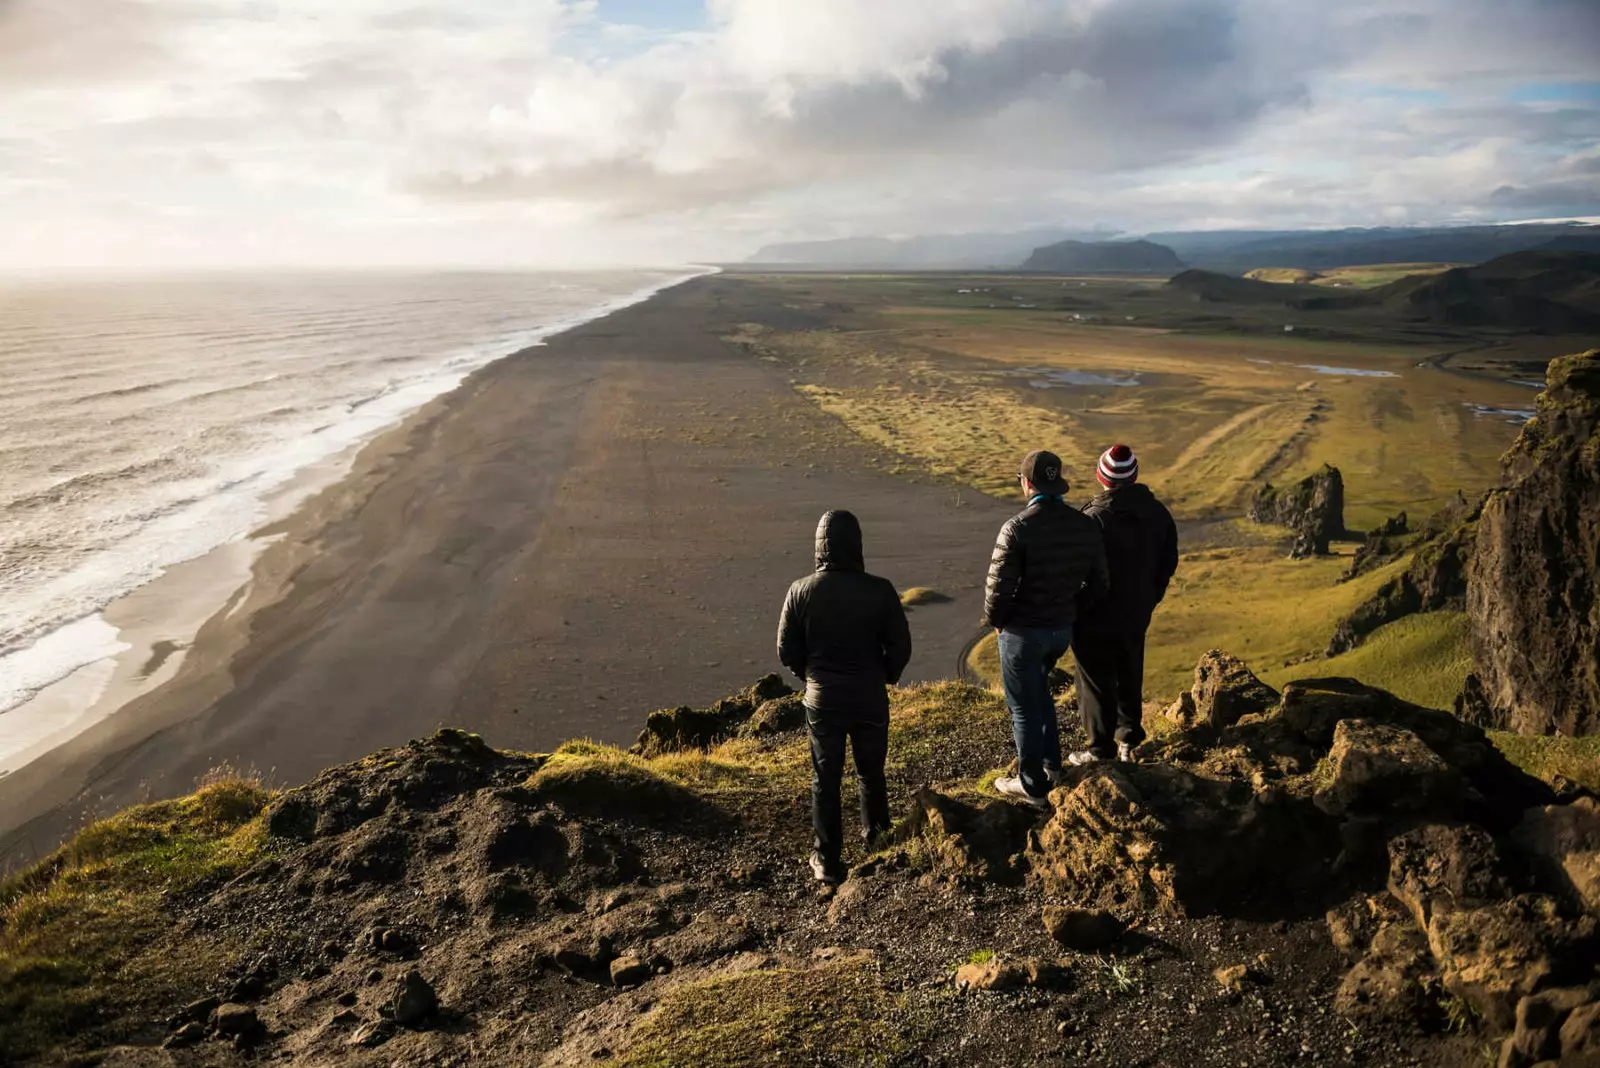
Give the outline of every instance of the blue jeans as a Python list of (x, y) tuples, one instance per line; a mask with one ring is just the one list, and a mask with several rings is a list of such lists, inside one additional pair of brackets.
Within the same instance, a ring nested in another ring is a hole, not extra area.
[(1062, 761), (1057, 714), (1048, 683), (1049, 672), (1070, 647), (1074, 628), (1070, 624), (1063, 627), (1002, 629), (998, 637), (1004, 694), (1012, 719), (1013, 737), (1018, 752), (1022, 783), (1028, 794), (1039, 798), (1047, 795), (1051, 786), (1045, 768), (1059, 768)]

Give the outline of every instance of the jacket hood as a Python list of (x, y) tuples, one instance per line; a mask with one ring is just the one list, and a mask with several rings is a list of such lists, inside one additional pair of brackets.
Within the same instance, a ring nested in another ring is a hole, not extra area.
[(1131, 484), (1105, 489), (1094, 497), (1090, 503), (1115, 512), (1143, 512), (1155, 499), (1150, 490), (1142, 483)]
[(817, 529), (815, 543), (816, 566), (818, 570), (835, 570), (864, 571), (861, 528), (855, 516), (850, 511), (832, 510), (822, 516)]

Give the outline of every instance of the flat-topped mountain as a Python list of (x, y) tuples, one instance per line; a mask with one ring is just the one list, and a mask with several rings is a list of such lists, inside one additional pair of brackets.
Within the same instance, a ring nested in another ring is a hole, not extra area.
[(1183, 263), (1170, 248), (1148, 241), (1110, 241), (1090, 242), (1067, 240), (1035, 249), (1021, 267), (1022, 271), (1056, 273), (1121, 273), (1166, 274), (1183, 269)]

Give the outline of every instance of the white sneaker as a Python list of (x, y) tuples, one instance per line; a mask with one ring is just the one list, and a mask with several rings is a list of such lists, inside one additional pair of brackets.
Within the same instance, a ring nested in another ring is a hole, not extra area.
[(1102, 757), (1090, 750), (1074, 751), (1066, 756), (1066, 762), (1070, 765), (1077, 767), (1106, 761), (1107, 758)]
[(996, 791), (1004, 795), (1022, 800), (1038, 809), (1046, 809), (1050, 806), (1047, 798), (1033, 796), (1027, 792), (1020, 777), (1001, 777), (994, 780), (994, 787)]
[(1117, 760), (1123, 762), (1135, 762), (1133, 752), (1134, 747), (1124, 742), (1119, 742), (1118, 747)]

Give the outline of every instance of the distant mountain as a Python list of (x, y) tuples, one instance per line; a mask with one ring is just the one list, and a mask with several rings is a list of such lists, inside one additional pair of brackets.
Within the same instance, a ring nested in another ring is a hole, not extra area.
[(1600, 227), (1569, 223), (1550, 223), (1430, 228), (1390, 228), (1258, 233), (1231, 231), (1208, 233), (1146, 235), (1174, 249), (1190, 263), (1212, 270), (1242, 272), (1261, 267), (1320, 269), (1382, 263), (1441, 262), (1477, 263), (1515, 252), (1549, 247), (1577, 251), (1600, 251)]
[(1128, 273), (1167, 274), (1182, 270), (1184, 265), (1171, 248), (1145, 240), (1087, 242), (1076, 240), (1066, 240), (1035, 249), (1021, 267), (1023, 271), (1053, 273)]
[(1038, 246), (1070, 238), (1103, 238), (1114, 232), (1043, 228), (1009, 233), (979, 232), (975, 233), (919, 236), (901, 239), (865, 237), (774, 244), (762, 247), (744, 262), (751, 264), (915, 270), (1014, 269)]
[(1489, 327), (1554, 333), (1600, 331), (1600, 253), (1549, 251), (1528, 251), (1501, 256), (1480, 265), (1406, 277), (1376, 289), (1362, 290), (1268, 281), (1190, 268), (1168, 280), (1167, 287), (1208, 303), (1276, 305), (1302, 310), (1329, 310), (1343, 308), (1380, 308), (1401, 320), (1453, 326)]
[(1600, 252), (1530, 251), (1502, 256), (1477, 266), (1458, 268), (1425, 277), (1405, 278), (1373, 291), (1372, 295), (1403, 318), (1443, 324), (1561, 332), (1600, 330)]

